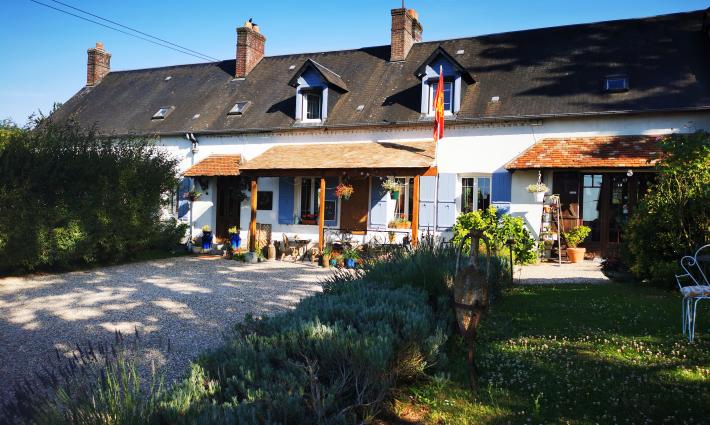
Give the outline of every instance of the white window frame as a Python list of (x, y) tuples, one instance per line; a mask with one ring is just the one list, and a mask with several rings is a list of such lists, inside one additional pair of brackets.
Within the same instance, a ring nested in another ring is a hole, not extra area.
[[(479, 178), (487, 178), (490, 183), (489, 189), (491, 198), (492, 198), (493, 188), (493, 183), (492, 174), (459, 174), (457, 183), (458, 185), (457, 191), (458, 197), (457, 204), (458, 212), (459, 214), (463, 213), (464, 200), (463, 195), (463, 179), (472, 178), (474, 179), (474, 193), (477, 194), (479, 189)], [(489, 205), (493, 205), (492, 199), (489, 201)]]
[[(302, 114), (301, 118), (301, 122), (308, 123), (320, 123), (323, 121), (324, 109), (323, 101), (324, 97), (323, 90), (318, 88), (311, 88), (307, 89), (303, 89), (301, 92), (302, 104), (301, 112)], [(308, 96), (315, 94), (319, 97), (319, 112), (320, 117), (316, 119), (310, 118), (312, 119), (307, 118), (308, 114)]]
[[(409, 214), (409, 206), (412, 201), (409, 195), (413, 184), (412, 180), (415, 176), (392, 176), (393, 179), (405, 179), (403, 193), (400, 191), (399, 198), (404, 200), (404, 210), (408, 216), (407, 218), (410, 222), (413, 218)], [(397, 214), (396, 207), (397, 201), (389, 200), (394, 202), (393, 216), (389, 217), (388, 222), (397, 219)]]
[[(435, 110), (434, 112), (433, 103), (436, 92), (435, 87), (438, 83), (438, 79), (439, 78), (428, 80), (428, 90), (429, 94), (428, 107), (428, 115), (433, 117)], [(445, 86), (450, 83), (451, 87), (450, 104), (450, 109), (445, 109), (444, 114), (445, 116), (449, 116), (453, 115), (453, 112), (456, 98), (455, 85), (456, 87), (455, 81), (445, 78), (444, 82)]]
[[(303, 177), (298, 177), (294, 179), (295, 188), (294, 189), (294, 215), (300, 220), (302, 216), (302, 196), (303, 180), (311, 180), (312, 192), (309, 201), (309, 205), (311, 214), (316, 214), (315, 208), (318, 202), (320, 186), (320, 177), (305, 176)], [(339, 208), (339, 199), (334, 201), (326, 199), (325, 202), (336, 202), (336, 216), (331, 219), (325, 216), (325, 221), (336, 221), (337, 226), (339, 223), (339, 218), (338, 214)]]

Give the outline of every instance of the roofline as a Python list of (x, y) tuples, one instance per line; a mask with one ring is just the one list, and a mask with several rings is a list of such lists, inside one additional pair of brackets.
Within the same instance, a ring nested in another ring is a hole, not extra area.
[[(118, 137), (129, 136), (158, 136), (163, 137), (178, 136), (182, 137), (187, 133), (191, 133), (197, 136), (204, 135), (229, 135), (275, 133), (312, 131), (323, 132), (330, 130), (351, 129), (374, 127), (381, 128), (423, 127), (432, 125), (432, 119), (427, 120), (368, 123), (340, 124), (316, 126), (297, 126), (265, 128), (226, 129), (218, 130), (195, 130), (187, 129), (179, 131), (135, 133), (118, 133), (106, 134), (106, 136)], [(544, 119), (609, 116), (639, 115), (665, 113), (698, 112), (710, 110), (710, 105), (696, 107), (637, 110), (624, 110), (593, 112), (521, 115), (517, 116), (483, 117), (459, 117), (446, 120), (446, 124), (454, 126), (470, 124), (479, 124), (509, 122), (530, 121)]]
[[(705, 8), (692, 10), (640, 17), (624, 18), (602, 21), (598, 21), (566, 24), (554, 26), (523, 29), (507, 31), (496, 33), (491, 33), (436, 40), (429, 40), (418, 43), (423, 45), (474, 39), (528, 32), (540, 31), (606, 24), (613, 23), (618, 23), (626, 21), (635, 21), (657, 19), (671, 16), (704, 12)], [(263, 58), (282, 58), (293, 56), (313, 55), (337, 53), (358, 51), (370, 49), (390, 47), (389, 43), (382, 45), (366, 46), (354, 48), (313, 52), (295, 52), (269, 56), (268, 54)], [(160, 66), (111, 71), (110, 73), (117, 73), (152, 70), (180, 67), (215, 64), (224, 62), (235, 61), (234, 57), (222, 60)]]

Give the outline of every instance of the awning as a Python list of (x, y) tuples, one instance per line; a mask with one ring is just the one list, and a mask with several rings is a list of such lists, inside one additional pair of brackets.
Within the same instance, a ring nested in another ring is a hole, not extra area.
[(435, 153), (435, 146), (434, 141), (428, 142), (405, 142), (395, 143), (387, 142), (295, 144), (277, 146), (269, 149), (259, 156), (249, 161), (240, 168), (243, 173), (253, 175), (308, 175), (301, 173), (315, 172), (321, 174), (326, 174), (351, 170), (366, 170), (371, 171), (380, 170), (386, 174), (396, 171), (418, 171), (427, 169), (433, 165)]
[(657, 142), (657, 137), (643, 136), (606, 136), (604, 137), (563, 138), (546, 139), (536, 143), (506, 165), (508, 170), (522, 169), (567, 168), (645, 168), (654, 166), (660, 157), (661, 151)]
[(236, 176), (240, 174), (241, 155), (237, 154), (230, 155), (211, 155), (196, 164), (187, 170), (183, 175), (189, 177), (226, 176)]

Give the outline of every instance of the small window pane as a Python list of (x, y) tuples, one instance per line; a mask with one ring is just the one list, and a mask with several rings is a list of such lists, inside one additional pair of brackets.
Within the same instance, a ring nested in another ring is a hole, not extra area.
[(267, 210), (269, 211), (273, 209), (273, 191), (258, 191), (257, 198), (257, 210)]
[(316, 93), (308, 93), (305, 95), (307, 107), (306, 115), (306, 119), (310, 120), (314, 120), (321, 119), (321, 95)]
[(483, 210), (487, 209), (490, 205), (490, 198), (491, 194), (490, 185), (490, 178), (482, 178), (478, 178), (478, 195), (477, 206), (479, 210)]
[(312, 179), (308, 178), (302, 179), (301, 192), (301, 216), (313, 214), (313, 211), (311, 210), (312, 188)]
[(462, 178), (462, 212), (466, 213), (468, 212), (472, 212), (474, 208), (474, 178)]
[[(453, 83), (451, 82), (444, 82), (444, 110), (452, 113), (452, 105)], [(438, 82), (432, 83), (431, 102), (431, 110), (433, 114), (434, 108), (433, 104), (438, 86)]]

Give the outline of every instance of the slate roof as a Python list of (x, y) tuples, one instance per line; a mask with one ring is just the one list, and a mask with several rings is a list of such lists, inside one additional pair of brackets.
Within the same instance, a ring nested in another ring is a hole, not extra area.
[[(710, 42), (701, 31), (703, 11), (696, 11), (655, 17), (548, 28), (415, 44), (404, 62), (389, 62), (390, 46), (381, 46), (350, 50), (265, 57), (244, 80), (233, 80), (235, 60), (139, 70), (111, 72), (95, 87), (82, 89), (54, 114), (59, 121), (72, 117), (84, 125), (96, 124), (100, 132), (122, 134), (242, 133), (256, 131), (279, 131), (294, 128), (295, 89), (287, 84), (302, 65), (311, 60), (338, 76), (347, 89), (329, 110), (325, 128), (423, 123), (420, 113), (420, 82), (415, 72), (437, 48), (442, 48), (472, 75), (475, 81), (464, 93), (459, 114), (452, 122), (524, 119), (557, 116), (701, 109), (710, 108)], [(604, 76), (621, 73), (629, 75), (631, 90), (621, 93), (604, 93), (601, 89)], [(241, 116), (226, 114), (236, 101), (252, 101), (248, 110)], [(165, 120), (150, 120), (153, 114), (163, 106), (174, 106), (175, 110)], [(492, 104), (494, 95), (501, 100)]]
[(421, 168), (428, 168), (433, 164), (435, 153), (435, 142), (401, 142), (397, 143), (385, 142), (340, 143), (296, 144), (281, 145), (270, 148), (262, 154), (250, 160), (240, 168), (245, 172), (256, 170), (292, 170), (296, 169), (311, 170), (336, 169)]
[(211, 155), (191, 167), (185, 171), (184, 176), (192, 177), (209, 176), (235, 176), (240, 174), (241, 155), (237, 154), (225, 154), (219, 155)]
[(658, 145), (656, 137), (644, 136), (610, 136), (606, 137), (596, 137), (545, 139), (535, 144), (507, 164), (506, 168), (510, 170), (521, 169), (565, 168), (641, 168), (653, 166), (660, 158), (661, 150)]

